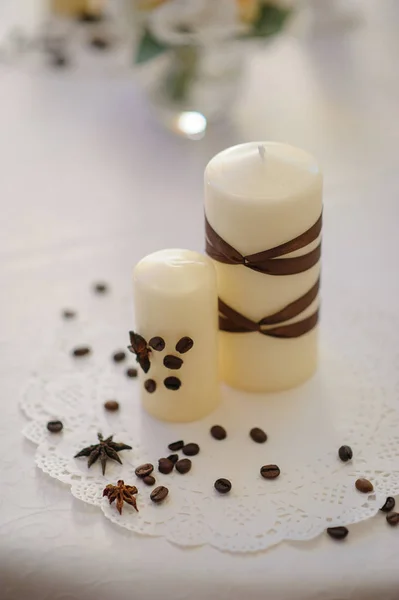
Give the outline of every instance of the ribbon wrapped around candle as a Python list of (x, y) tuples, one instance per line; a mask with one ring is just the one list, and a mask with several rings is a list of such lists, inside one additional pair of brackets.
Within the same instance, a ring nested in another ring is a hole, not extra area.
[[(236, 333), (246, 333), (256, 331), (266, 336), (278, 338), (295, 338), (303, 335), (315, 327), (318, 321), (319, 310), (317, 310), (307, 318), (288, 324), (283, 324), (301, 314), (304, 310), (310, 306), (317, 296), (320, 283), (319, 278), (315, 285), (306, 293), (298, 299), (275, 313), (256, 322), (244, 316), (233, 309), (219, 298), (219, 330)], [(280, 325), (276, 327), (267, 327), (272, 325)]]
[(270, 249), (250, 255), (244, 256), (219, 236), (209, 223), (205, 216), (206, 236), (206, 251), (209, 256), (215, 260), (227, 264), (240, 264), (260, 273), (274, 275), (289, 275), (304, 272), (316, 264), (320, 260), (321, 252), (321, 242), (312, 250), (307, 253), (296, 257), (280, 259), (280, 257), (305, 247), (318, 238), (321, 232), (322, 224), (322, 216), (321, 214), (316, 223), (309, 229), (292, 240)]

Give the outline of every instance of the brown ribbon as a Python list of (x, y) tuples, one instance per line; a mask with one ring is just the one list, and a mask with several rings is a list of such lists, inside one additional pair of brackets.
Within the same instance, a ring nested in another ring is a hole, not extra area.
[[(318, 310), (307, 318), (293, 323), (284, 325), (283, 323), (297, 316), (305, 310), (313, 301), (317, 296), (320, 284), (320, 279), (318, 279), (313, 287), (301, 297), (275, 313), (264, 318), (257, 322), (253, 321), (249, 319), (226, 304), (219, 297), (219, 329), (223, 331), (235, 333), (258, 332), (264, 335), (277, 338), (295, 338), (305, 334), (315, 327), (318, 321)], [(276, 327), (268, 328), (264, 328), (270, 325), (277, 325)]]
[(279, 258), (285, 255), (305, 247), (318, 238), (321, 231), (322, 223), (322, 214), (315, 224), (306, 231), (292, 240), (270, 249), (257, 253), (246, 256), (244, 256), (219, 236), (209, 223), (205, 216), (206, 230), (206, 251), (208, 255), (216, 261), (231, 265), (240, 264), (258, 272), (271, 275), (289, 275), (303, 272), (311, 268), (319, 261), (321, 253), (321, 243), (318, 244), (316, 248), (301, 256), (289, 258)]

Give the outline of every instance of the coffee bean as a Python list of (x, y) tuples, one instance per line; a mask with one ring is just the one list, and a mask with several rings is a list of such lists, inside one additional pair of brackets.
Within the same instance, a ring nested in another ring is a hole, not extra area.
[(62, 51), (58, 50), (53, 50), (50, 54), (51, 62), (50, 60), (51, 65), (58, 68), (63, 67), (67, 67), (69, 62), (69, 61), (67, 57)]
[(393, 526), (397, 526), (399, 523), (399, 513), (397, 512), (392, 512), (386, 516), (386, 520), (389, 525)]
[(168, 445), (168, 449), (174, 452), (181, 450), (184, 446), (184, 441), (181, 440), (171, 443)]
[(133, 367), (129, 368), (128, 368), (125, 373), (128, 378), (136, 378), (138, 374), (138, 372), (136, 368), (131, 368)]
[(327, 528), (327, 534), (332, 538), (338, 540), (342, 540), (346, 538), (349, 532), (347, 528), (343, 526), (336, 526), (338, 527), (333, 527)]
[(72, 310), (66, 309), (65, 309), (62, 314), (63, 318), (67, 319), (71, 319), (75, 318), (76, 314), (76, 312)]
[(97, 36), (93, 36), (90, 40), (90, 45), (94, 48), (100, 50), (105, 50), (109, 48), (111, 44), (110, 45), (110, 41), (106, 38), (101, 36), (95, 35)]
[(357, 490), (363, 493), (371, 493), (374, 489), (373, 484), (368, 480), (364, 478), (359, 478), (355, 483)]
[(395, 505), (395, 499), (392, 497), (387, 497), (387, 498), (384, 504), (380, 509), (380, 511), (385, 512), (390, 512), (394, 509)]
[(104, 403), (104, 408), (108, 411), (109, 411), (113, 412), (118, 410), (119, 408), (119, 403), (115, 400), (110, 400)]
[(187, 352), (192, 348), (194, 344), (193, 340), (189, 337), (182, 337), (178, 342), (175, 348), (178, 353), (183, 354)]
[(170, 474), (174, 467), (174, 463), (167, 458), (160, 458), (158, 462), (158, 469), (160, 473), (165, 474)]
[(149, 475), (153, 472), (154, 466), (150, 463), (145, 463), (145, 464), (138, 466), (135, 470), (136, 477), (143, 478), (148, 475)]
[(146, 390), (148, 393), (152, 393), (155, 392), (157, 385), (156, 387), (156, 383), (153, 379), (149, 379), (144, 382), (144, 386)]
[(230, 492), (232, 486), (231, 482), (227, 479), (223, 478), (219, 478), (221, 479), (216, 480), (214, 484), (215, 489), (220, 493), (223, 494)]
[(227, 433), (225, 429), (221, 426), (219, 425), (215, 425), (211, 428), (210, 433), (213, 438), (217, 440), (223, 440), (227, 437)]
[(149, 486), (153, 486), (155, 484), (156, 480), (152, 475), (148, 475), (144, 477), (143, 476), (142, 480), (145, 484)]
[(177, 370), (180, 369), (183, 363), (183, 360), (178, 357), (172, 355), (168, 355), (164, 357), (163, 362), (164, 366), (169, 369)]
[(102, 13), (98, 12), (93, 12), (85, 10), (82, 10), (77, 16), (77, 20), (81, 22), (82, 23), (96, 23), (103, 20), (104, 19), (104, 15)]
[(150, 495), (151, 500), (155, 503), (159, 503), (165, 500), (169, 492), (168, 488), (164, 486), (159, 486), (153, 490)]
[(273, 479), (277, 478), (280, 474), (280, 470), (278, 466), (273, 464), (268, 464), (270, 465), (265, 465), (261, 467), (260, 472), (261, 476), (266, 479)]
[(346, 462), (352, 459), (353, 455), (352, 449), (348, 445), (344, 445), (339, 448), (338, 453), (339, 457), (341, 461)]
[(200, 450), (200, 448), (198, 444), (194, 443), (189, 443), (182, 448), (182, 452), (187, 456), (193, 456), (198, 454)]
[(108, 286), (106, 283), (102, 282), (97, 282), (99, 283), (94, 284), (93, 288), (96, 293), (101, 294), (108, 292)]
[(182, 474), (186, 474), (187, 473), (191, 470), (192, 464), (191, 460), (189, 459), (182, 459), (177, 461), (175, 467), (178, 472)]
[(49, 421), (47, 424), (47, 429), (52, 433), (57, 433), (63, 430), (63, 424), (61, 421), (57, 420), (52, 420), (54, 421)]
[(266, 433), (261, 429), (256, 427), (250, 430), (250, 436), (254, 442), (258, 443), (262, 443), (266, 442), (267, 438), (267, 437)]
[(82, 347), (78, 347), (73, 350), (72, 353), (74, 357), (81, 357), (89, 355), (91, 353), (91, 349), (90, 348), (85, 346), (80, 346)]
[(123, 351), (118, 351), (113, 354), (113, 361), (117, 363), (124, 361), (126, 357), (126, 353)]
[(163, 338), (158, 336), (150, 339), (149, 343), (148, 343), (150, 347), (157, 351), (163, 351), (165, 347), (165, 342)]
[(175, 391), (179, 389), (181, 385), (181, 382), (179, 378), (171, 376), (172, 377), (168, 377), (164, 380), (164, 384), (167, 389), (173, 390)]
[(177, 464), (176, 463), (179, 459), (179, 458), (178, 454), (172, 454), (167, 457), (169, 461), (170, 460), (173, 464)]

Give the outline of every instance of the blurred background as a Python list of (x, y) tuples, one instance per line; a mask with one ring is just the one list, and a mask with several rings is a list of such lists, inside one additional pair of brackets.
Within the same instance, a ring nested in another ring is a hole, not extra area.
[[(1, 243), (7, 269), (19, 252), (50, 254), (68, 248), (69, 254), (91, 241), (115, 247), (117, 240), (128, 239), (129, 265), (146, 253), (168, 245), (203, 249), (202, 208), (202, 179), (204, 166), (214, 153), (230, 145), (250, 140), (277, 140), (301, 146), (318, 156), (326, 175), (326, 202), (339, 206), (379, 181), (395, 187), (398, 164), (399, 108), (399, 1), (393, 0), (0, 0), (0, 157), (1, 161), (0, 194), (3, 211)], [(107, 270), (117, 268), (113, 260)]]
[[(359, 0), (13, 0), (2, 0), (3, 60), (12, 60), (25, 66), (40, 65), (89, 77), (100, 72), (111, 77), (128, 77), (140, 90), (155, 119), (176, 134), (200, 140), (210, 125), (227, 117), (239, 97), (248, 86), (247, 76), (251, 59), (259, 52), (273, 53), (273, 47), (280, 37), (310, 41), (322, 37), (327, 38), (335, 31), (339, 38), (334, 58), (344, 70), (346, 60), (351, 61), (350, 50), (346, 48), (348, 30), (358, 28), (368, 12), (367, 0), (360, 4)], [(260, 82), (266, 87), (277, 85), (276, 74), (265, 71)], [(296, 48), (290, 61), (289, 71), (292, 78), (298, 78), (296, 66), (299, 52)]]

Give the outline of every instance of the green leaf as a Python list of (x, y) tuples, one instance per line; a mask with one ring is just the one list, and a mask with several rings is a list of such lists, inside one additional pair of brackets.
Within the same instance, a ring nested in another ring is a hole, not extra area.
[(168, 50), (168, 47), (158, 41), (151, 33), (147, 28), (143, 34), (138, 45), (135, 57), (135, 64), (141, 64), (153, 59), (161, 54), (167, 50)]
[(267, 37), (275, 34), (282, 30), (287, 20), (292, 13), (292, 9), (286, 9), (268, 4), (261, 7), (258, 19), (253, 23), (252, 28), (249, 34), (250, 37)]

